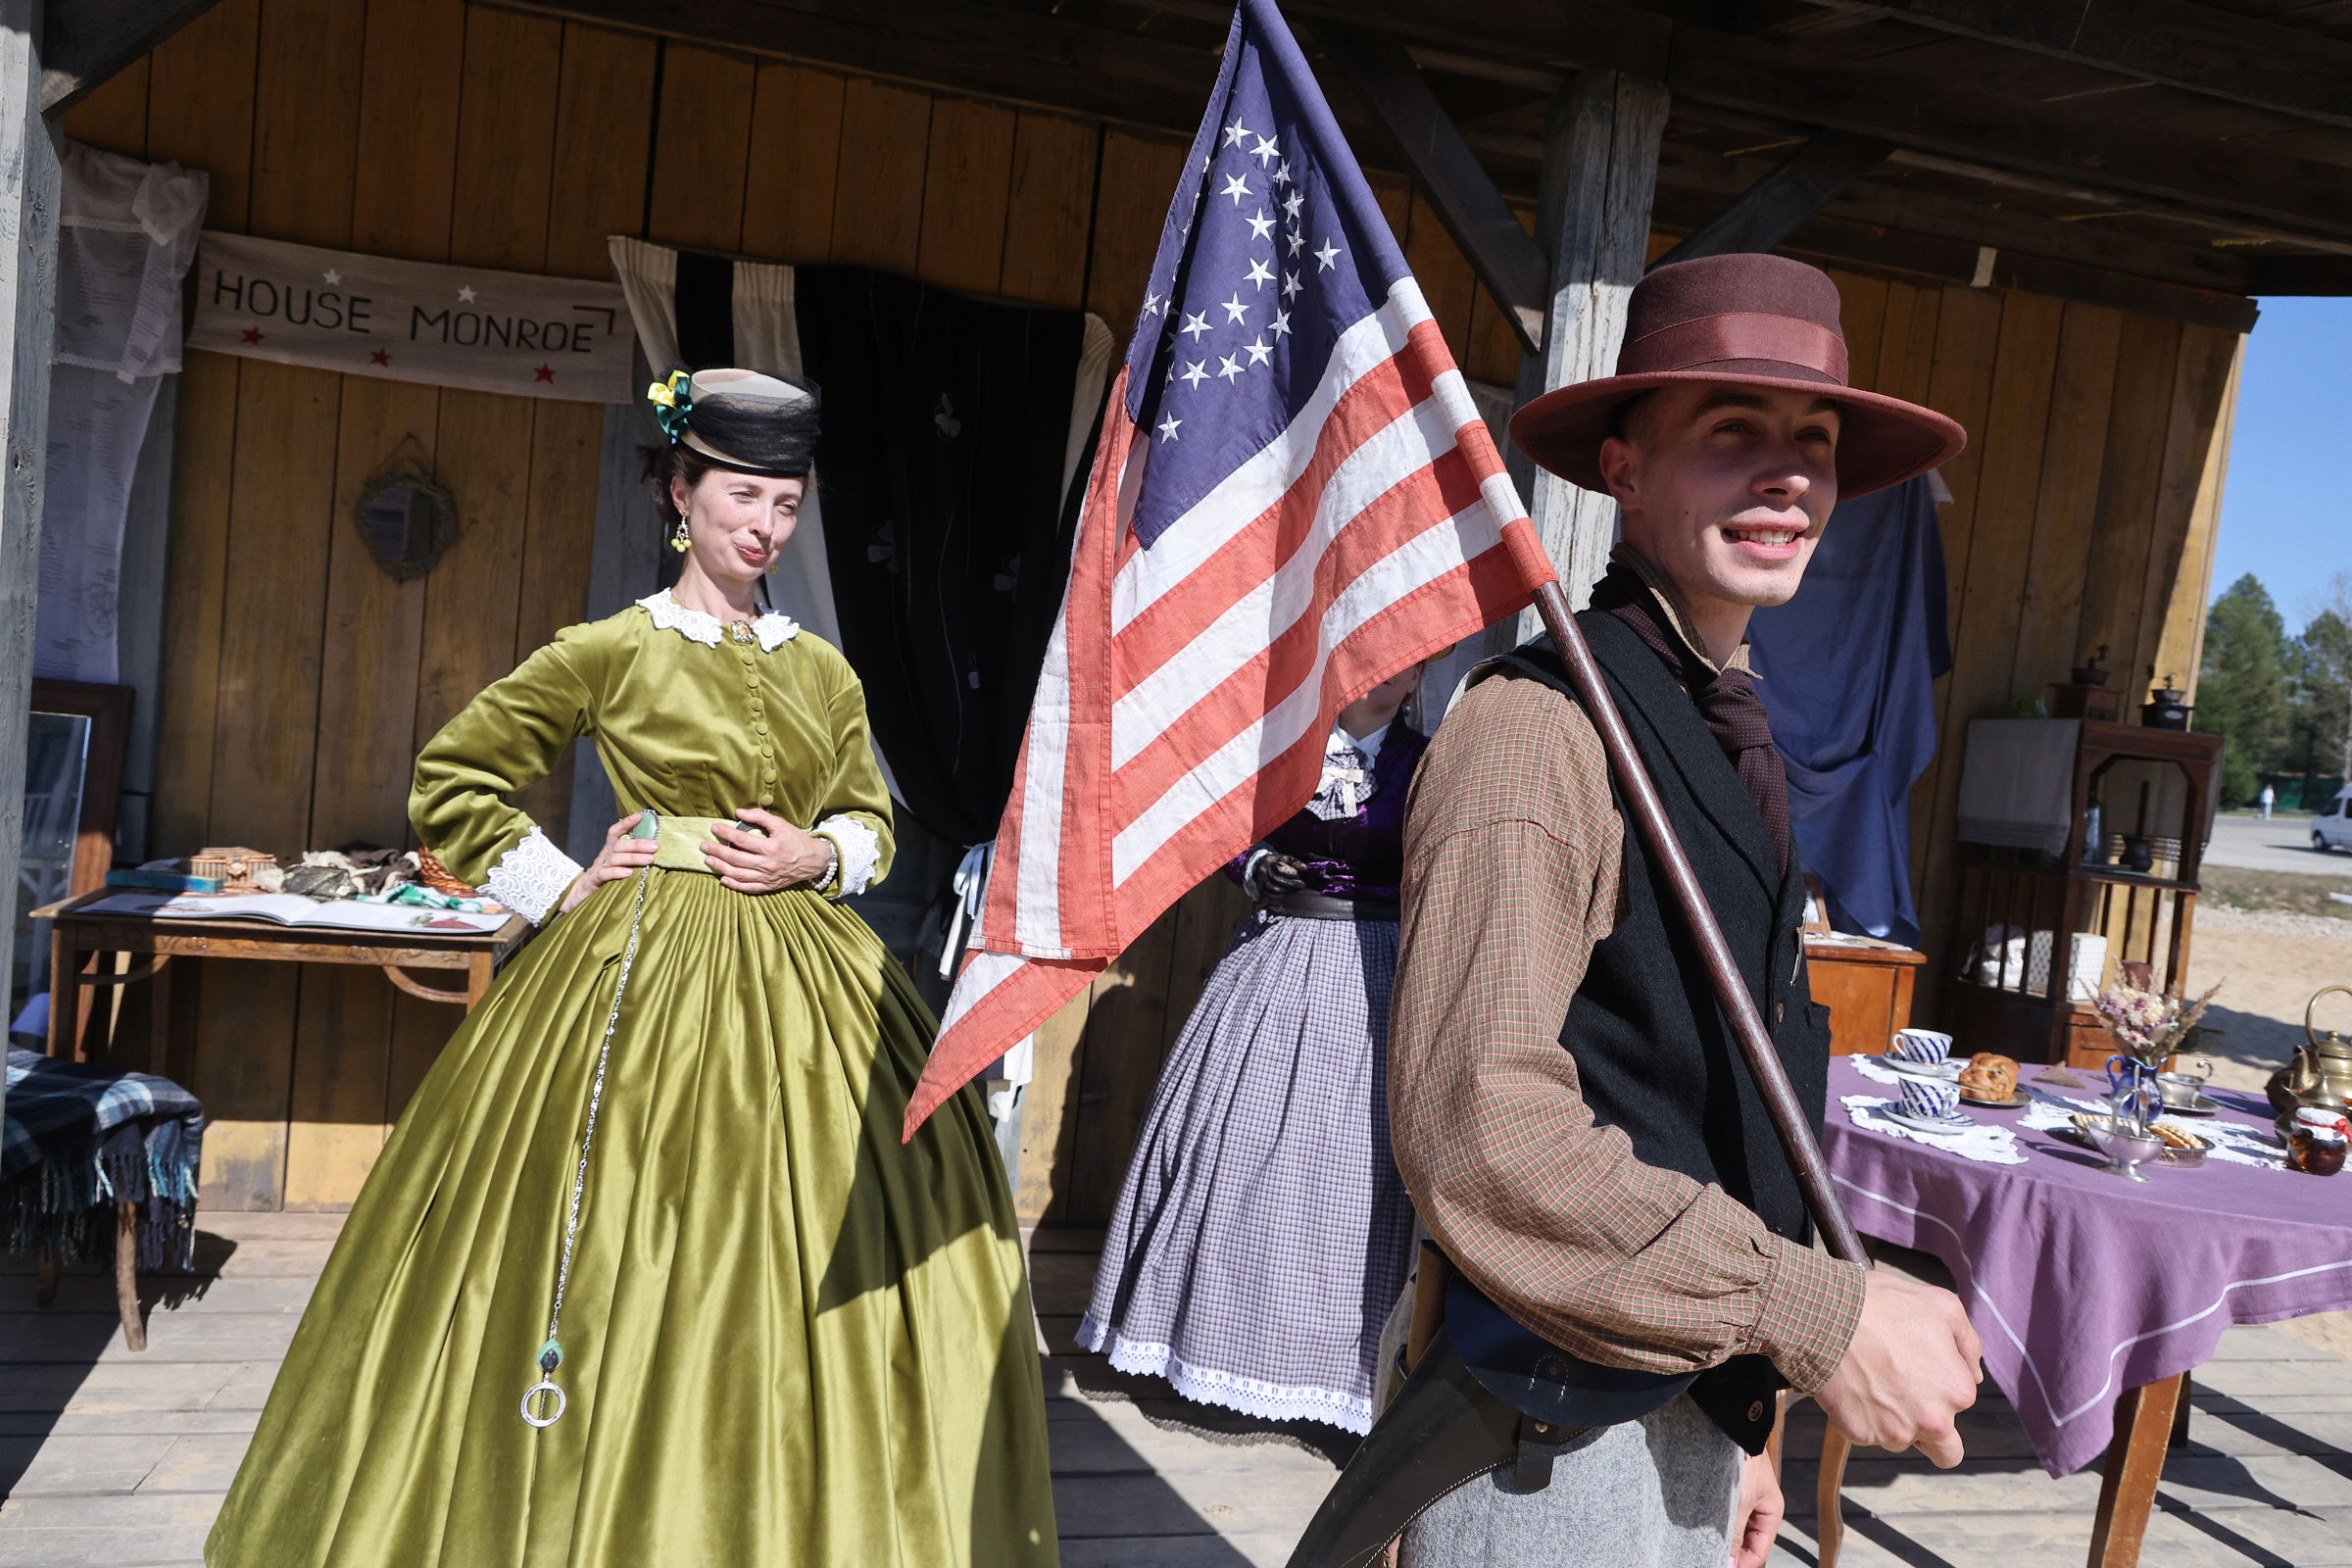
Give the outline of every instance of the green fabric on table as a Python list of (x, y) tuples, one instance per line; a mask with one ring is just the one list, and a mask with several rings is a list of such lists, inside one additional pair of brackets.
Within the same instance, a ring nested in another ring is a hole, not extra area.
[[(641, 934), (609, 1067), (560, 1336), (567, 1413), (544, 1431), (525, 1426), (517, 1407), (538, 1372), (580, 1132), (640, 879), (607, 883), (526, 947), (449, 1044), (391, 1137), (336, 1246), (206, 1550), (214, 1568), (740, 1565), (1052, 1565), (1056, 1555), (1042, 1392), (1013, 1206), (978, 1097), (967, 1090), (902, 1146), (899, 1123), (936, 1027), (906, 974), (854, 913), (807, 889), (745, 897), (706, 873), (647, 871)], [(457, 875), (477, 880), (530, 826), (502, 797), (543, 775), (572, 734), (595, 734), (624, 808), (711, 817), (760, 802), (799, 824), (855, 811), (889, 844), (887, 803), (866, 742), (860, 691), (839, 655), (805, 633), (772, 650), (694, 643), (635, 611), (564, 633), (456, 717), (420, 758), (412, 815)]]

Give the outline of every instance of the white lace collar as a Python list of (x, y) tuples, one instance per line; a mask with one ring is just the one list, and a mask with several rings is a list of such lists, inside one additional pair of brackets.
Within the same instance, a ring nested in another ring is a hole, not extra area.
[[(673, 630), (694, 641), (715, 649), (720, 643), (725, 625), (717, 616), (680, 605), (666, 589), (635, 602), (647, 611), (656, 628)], [(750, 623), (762, 652), (770, 652), (799, 633), (800, 625), (786, 614), (770, 612)]]

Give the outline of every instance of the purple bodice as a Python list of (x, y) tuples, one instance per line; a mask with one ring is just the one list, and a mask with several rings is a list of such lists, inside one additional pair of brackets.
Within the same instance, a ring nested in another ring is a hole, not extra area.
[[(1407, 794), (1414, 770), (1428, 744), (1428, 738), (1398, 719), (1391, 723), (1372, 767), (1373, 797), (1352, 816), (1327, 820), (1303, 808), (1268, 834), (1263, 844), (1303, 863), (1308, 890), (1335, 896), (1392, 903), (1398, 898)], [(1228, 864), (1228, 872), (1239, 880), (1250, 855), (1246, 852)]]

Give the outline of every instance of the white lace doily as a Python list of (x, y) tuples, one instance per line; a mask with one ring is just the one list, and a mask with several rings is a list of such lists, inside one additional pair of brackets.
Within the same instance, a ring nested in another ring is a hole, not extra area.
[(1979, 1122), (1944, 1133), (1933, 1133), (1895, 1121), (1887, 1112), (1899, 1107), (1897, 1102), (1863, 1095), (1846, 1095), (1840, 1099), (1852, 1123), (1857, 1127), (1911, 1141), (1982, 1162), (2009, 1165), (2025, 1163), (2030, 1157), (2018, 1145), (2014, 1132), (2006, 1125)]
[(534, 926), (541, 925), (584, 868), (557, 848), (536, 825), (492, 867), (481, 890), (484, 895), (523, 914)]
[[(2191, 1135), (2205, 1143), (2210, 1159), (2278, 1170), (2284, 1169), (2284, 1148), (2266, 1132), (2217, 1120), (2163, 1115), (2156, 1124)], [(2071, 1127), (2074, 1112), (2106, 1117), (2112, 1109), (2103, 1102), (2041, 1091), (2020, 1121), (2030, 1130), (2050, 1131)]]
[[(675, 631), (688, 639), (715, 649), (724, 635), (724, 623), (714, 615), (680, 605), (666, 589), (635, 602), (641, 608), (645, 609), (657, 628)], [(800, 632), (800, 626), (790, 616), (770, 612), (750, 623), (762, 652), (770, 652)]]
[(831, 840), (840, 856), (839, 878), (833, 897), (840, 898), (862, 894), (872, 883), (880, 858), (880, 840), (876, 831), (851, 814), (838, 813), (817, 822), (812, 834)]

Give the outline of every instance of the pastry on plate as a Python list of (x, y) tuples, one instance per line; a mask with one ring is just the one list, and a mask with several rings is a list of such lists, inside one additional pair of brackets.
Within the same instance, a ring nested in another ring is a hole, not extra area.
[(1972, 1056), (1959, 1076), (1959, 1085), (1964, 1093), (1981, 1100), (2001, 1102), (2014, 1099), (2017, 1091), (2018, 1062), (2013, 1058), (1993, 1053), (1981, 1053)]

